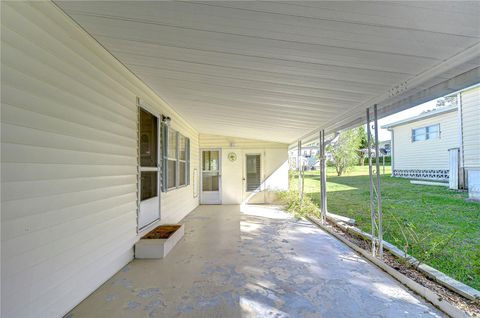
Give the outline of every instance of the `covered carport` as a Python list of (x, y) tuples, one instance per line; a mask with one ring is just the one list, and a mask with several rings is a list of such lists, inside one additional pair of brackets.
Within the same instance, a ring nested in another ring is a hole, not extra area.
[[(377, 136), (375, 123), (378, 119), (480, 82), (480, 38), (479, 4), (474, 2), (386, 2), (231, 2), (121, 3), (91, 2), (86, 3), (57, 1), (58, 5), (108, 50), (184, 116), (202, 134), (225, 135), (291, 143), (291, 149), (296, 149), (300, 161), (302, 144), (318, 139), (323, 155), (326, 142), (336, 131), (373, 121), (376, 130), (371, 134)], [(374, 237), (378, 237), (379, 252), (382, 253), (381, 190), (378, 175), (371, 179), (372, 224)], [(321, 169), (321, 201), (323, 217), (327, 211), (325, 169)], [(370, 173), (377, 171), (370, 160)], [(378, 145), (377, 140), (369, 140), (370, 145)]]
[[(337, 131), (373, 121), (375, 140), (368, 140), (372, 147), (378, 144), (377, 119), (480, 82), (480, 40), (479, 4), (471, 2), (453, 3), (403, 2), (235, 2), (117, 3), (91, 2), (87, 3), (57, 2), (59, 6), (116, 57), (174, 107), (203, 134), (218, 134), (291, 143), (291, 149), (296, 149), (300, 161), (302, 145), (318, 139), (320, 145), (321, 169), (321, 202), (322, 220), (327, 212), (325, 160), (325, 144)], [(373, 254), (382, 254), (382, 207), (379, 169), (370, 161), (370, 181), (373, 247)], [(299, 181), (300, 197), (303, 189)]]
[[(366, 108), (378, 118), (479, 82), (479, 4), (475, 2), (235, 2), (74, 1), (4, 2), (2, 6), (2, 274), (2, 317), (59, 317), (73, 310), (73, 316), (292, 316), (345, 315), (425, 316), (441, 314), (417, 296), (311, 224), (297, 221), (280, 211), (257, 210), (251, 206), (200, 206), (194, 171), (200, 169), (201, 137), (218, 135), (246, 140), (300, 145), (322, 136), (322, 141), (339, 130), (366, 122)], [(166, 259), (153, 261), (134, 260), (134, 246), (144, 233), (140, 223), (142, 172), (152, 176), (154, 224), (183, 222), (188, 226), (185, 238)], [(159, 158), (158, 130), (142, 144), (140, 107), (149, 111), (153, 122), (171, 128), (174, 158)], [(170, 191), (159, 191), (160, 170), (172, 161), (176, 172), (185, 171), (183, 184), (175, 174)], [(141, 148), (151, 143), (156, 155), (149, 166), (141, 167)], [(354, 295), (349, 307), (342, 304)]]

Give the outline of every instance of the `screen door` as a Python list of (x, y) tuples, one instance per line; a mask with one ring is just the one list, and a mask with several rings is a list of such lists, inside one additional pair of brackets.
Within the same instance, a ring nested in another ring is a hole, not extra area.
[(140, 202), (138, 218), (138, 226), (139, 230), (154, 222), (160, 218), (160, 201), (159, 197), (160, 181), (159, 140), (159, 122), (157, 117), (141, 108), (139, 108), (140, 115), (139, 136), (140, 160), (140, 183), (139, 181)]
[(202, 177), (201, 200), (202, 204), (221, 204), (221, 162), (220, 158), (221, 154), (220, 150), (202, 150)]

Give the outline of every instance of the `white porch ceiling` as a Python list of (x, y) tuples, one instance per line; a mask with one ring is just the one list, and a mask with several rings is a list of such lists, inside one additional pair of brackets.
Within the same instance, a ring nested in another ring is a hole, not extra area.
[[(408, 107), (427, 98), (425, 90), (469, 71), (474, 73), (458, 85), (479, 81), (480, 49), (480, 2), (198, 2), (152, 2), (56, 1), (57, 5), (75, 20), (117, 58), (153, 89), (201, 133), (233, 136), (269, 140), (289, 143), (319, 127), (332, 128), (360, 120), (367, 106), (378, 103), (385, 114), (393, 110)], [(440, 86), (430, 97), (460, 88), (449, 84)], [(402, 101), (409, 97), (409, 103)]]

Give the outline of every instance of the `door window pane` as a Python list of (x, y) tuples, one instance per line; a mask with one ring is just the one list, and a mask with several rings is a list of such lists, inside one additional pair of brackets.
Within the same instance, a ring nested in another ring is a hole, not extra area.
[(246, 187), (247, 192), (255, 191), (255, 190), (259, 188), (261, 183), (260, 172), (260, 155), (246, 155), (246, 180), (247, 182)]
[(219, 151), (203, 151), (203, 170), (206, 171), (218, 171), (219, 167)]
[(157, 154), (158, 140), (158, 135), (157, 118), (153, 115), (146, 111), (140, 108), (140, 165), (144, 167), (156, 167), (158, 162)]
[(203, 191), (219, 191), (219, 178), (218, 173), (214, 172), (203, 172), (202, 187)]
[(141, 201), (157, 196), (157, 177), (158, 173), (155, 171), (142, 171), (141, 174)]

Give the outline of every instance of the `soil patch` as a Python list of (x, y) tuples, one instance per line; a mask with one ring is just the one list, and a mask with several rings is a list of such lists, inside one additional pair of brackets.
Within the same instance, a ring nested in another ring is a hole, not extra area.
[(180, 225), (161, 225), (149, 232), (144, 236), (143, 235), (142, 239), (167, 239), (177, 230), (182, 226)]

